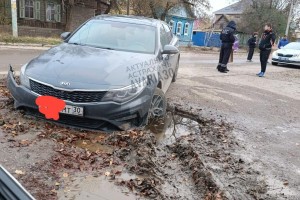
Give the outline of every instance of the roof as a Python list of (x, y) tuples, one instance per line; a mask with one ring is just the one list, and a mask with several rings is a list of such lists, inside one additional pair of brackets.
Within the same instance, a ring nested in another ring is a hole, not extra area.
[(214, 12), (214, 14), (218, 15), (219, 14), (229, 15), (232, 14), (242, 14), (245, 10), (247, 7), (251, 5), (251, 1), (249, 0), (240, 0), (240, 1), (226, 7), (221, 9)]
[(111, 15), (105, 14), (103, 15), (99, 15), (94, 17), (93, 19), (97, 19), (106, 20), (115, 21), (131, 23), (139, 24), (144, 25), (152, 26), (156, 26), (159, 24), (164, 23), (160, 20), (159, 20), (152, 18), (144, 17), (140, 16), (126, 15)]
[(196, 17), (193, 10), (194, 8), (194, 4), (189, 3), (184, 1), (184, 2), (177, 5), (169, 10), (168, 13), (169, 16), (174, 16), (186, 18), (195, 19)]

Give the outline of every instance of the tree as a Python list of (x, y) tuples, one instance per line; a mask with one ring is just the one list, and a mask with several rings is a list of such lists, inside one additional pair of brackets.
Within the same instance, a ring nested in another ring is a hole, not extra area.
[(137, 15), (150, 17), (158, 19), (165, 20), (165, 18), (167, 14), (171, 9), (175, 8), (180, 4), (187, 6), (188, 10), (192, 8), (195, 15), (200, 16), (205, 15), (207, 10), (210, 8), (209, 0), (147, 0), (149, 1), (141, 0), (131, 0), (131, 7), (134, 15)]
[[(249, 5), (245, 10), (240, 24), (239, 25), (241, 31), (248, 33), (258, 32), (262, 32), (264, 24), (268, 22), (272, 23), (274, 31), (278, 34), (284, 34), (286, 27), (290, 8), (292, 0), (242, 0)], [(298, 2), (300, 0), (295, 0)], [(250, 1), (250, 5), (249, 2)]]

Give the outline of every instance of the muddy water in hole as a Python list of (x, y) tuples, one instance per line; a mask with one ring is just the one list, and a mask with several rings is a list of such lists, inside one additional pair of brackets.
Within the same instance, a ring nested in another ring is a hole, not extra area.
[(175, 142), (176, 138), (193, 134), (198, 134), (200, 133), (199, 126), (198, 122), (195, 121), (191, 119), (177, 115), (173, 115), (169, 112), (164, 118), (151, 122), (147, 127), (150, 131), (154, 133), (158, 141), (159, 142), (163, 142), (167, 144), (170, 144)]
[[(59, 199), (86, 200), (133, 200), (137, 198), (129, 192), (127, 188), (115, 186), (113, 182), (111, 182), (104, 177), (106, 176), (96, 177), (88, 176), (79, 178), (77, 177), (72, 180), (72, 184), (69, 186), (73, 190), (66, 188), (60, 192)], [(196, 121), (177, 115), (173, 115), (169, 113), (162, 119), (150, 122), (146, 129), (154, 133), (156, 137), (158, 142), (165, 144), (171, 144), (175, 142), (176, 138), (182, 136), (186, 136), (192, 134), (199, 134), (199, 125)], [(79, 140), (75, 145), (80, 148), (86, 149), (92, 152), (98, 152), (113, 153), (114, 147), (107, 145), (100, 144), (103, 137), (96, 134), (91, 136), (93, 138), (90, 140)], [(119, 170), (124, 172), (116, 178), (124, 180), (127, 180), (139, 178), (141, 179), (144, 178), (132, 174), (128, 174), (121, 169)]]

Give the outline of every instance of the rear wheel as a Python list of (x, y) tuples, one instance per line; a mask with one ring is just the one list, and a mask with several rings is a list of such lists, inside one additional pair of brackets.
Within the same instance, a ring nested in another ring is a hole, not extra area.
[(277, 66), (279, 64), (276, 62), (272, 62), (272, 65)]
[(152, 119), (164, 117), (166, 113), (167, 105), (167, 103), (165, 95), (161, 89), (157, 88), (156, 88), (152, 99), (149, 111), (149, 115), (148, 115), (150, 120)]

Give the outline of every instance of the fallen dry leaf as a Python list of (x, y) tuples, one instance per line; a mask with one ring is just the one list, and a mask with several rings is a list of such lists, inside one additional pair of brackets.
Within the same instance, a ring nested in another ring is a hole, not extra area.
[(287, 181), (283, 182), (284, 187), (285, 186), (288, 186), (290, 184), (288, 183), (290, 182)]
[(105, 172), (105, 176), (110, 176), (110, 172)]
[(15, 173), (19, 175), (24, 175), (26, 173), (20, 170), (16, 170)]
[(64, 173), (63, 176), (65, 178), (67, 178), (69, 176), (68, 173)]

